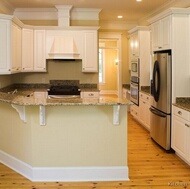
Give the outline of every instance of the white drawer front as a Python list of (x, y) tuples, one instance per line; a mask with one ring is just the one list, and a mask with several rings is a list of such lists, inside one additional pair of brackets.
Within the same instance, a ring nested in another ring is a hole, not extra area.
[(99, 92), (83, 92), (83, 98), (99, 98)]
[(190, 112), (187, 111), (177, 107), (173, 106), (173, 113), (178, 116), (186, 120), (190, 121)]

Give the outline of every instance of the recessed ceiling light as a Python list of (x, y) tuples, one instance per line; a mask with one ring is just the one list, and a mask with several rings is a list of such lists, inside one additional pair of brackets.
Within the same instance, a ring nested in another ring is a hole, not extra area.
[(123, 18), (123, 16), (119, 15), (118, 18)]
[(137, 2), (141, 2), (143, 0), (136, 0)]

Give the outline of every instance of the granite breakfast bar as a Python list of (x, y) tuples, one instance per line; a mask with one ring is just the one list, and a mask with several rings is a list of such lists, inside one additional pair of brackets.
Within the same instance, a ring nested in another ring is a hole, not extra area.
[[(32, 181), (95, 181), (118, 180), (129, 180), (127, 156), (127, 106), (131, 104), (128, 100), (122, 99), (107, 98), (89, 99), (73, 98), (75, 99), (51, 99), (40, 96), (26, 90), (13, 94), (8, 94), (4, 92), (0, 92), (0, 112), (1, 118), (0, 131), (0, 162), (13, 169)], [(35, 89), (32, 92), (42, 92), (44, 91)]]

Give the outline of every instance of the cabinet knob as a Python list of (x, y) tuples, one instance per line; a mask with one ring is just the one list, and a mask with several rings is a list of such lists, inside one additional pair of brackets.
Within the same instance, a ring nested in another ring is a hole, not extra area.
[(190, 125), (186, 124), (185, 125), (186, 127), (190, 127)]
[(162, 47), (157, 47), (160, 49), (162, 49)]
[(180, 111), (177, 112), (179, 113), (177, 114), (182, 115), (182, 112)]

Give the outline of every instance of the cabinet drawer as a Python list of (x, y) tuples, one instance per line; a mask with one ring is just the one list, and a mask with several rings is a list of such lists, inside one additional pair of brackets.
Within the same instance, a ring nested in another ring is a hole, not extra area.
[(82, 92), (83, 94), (82, 93), (82, 98), (99, 98), (99, 92), (95, 92), (91, 91), (92, 92)]
[(190, 112), (187, 111), (177, 107), (173, 106), (173, 114), (175, 114), (175, 115), (180, 117), (186, 120), (190, 121)]
[(150, 103), (151, 96), (146, 94), (142, 92), (140, 92), (140, 99), (141, 99), (147, 102), (148, 103)]

